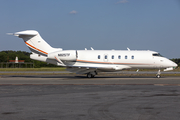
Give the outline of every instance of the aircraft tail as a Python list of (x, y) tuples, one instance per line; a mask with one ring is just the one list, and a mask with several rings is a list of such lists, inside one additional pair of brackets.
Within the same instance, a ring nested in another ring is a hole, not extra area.
[(38, 32), (34, 30), (25, 30), (27, 31), (23, 31), (14, 33), (15, 36), (19, 36), (18, 37), (23, 39), (25, 43), (32, 52), (40, 55), (47, 56), (48, 54), (49, 53), (57, 51), (62, 51), (62, 49), (60, 48), (54, 48), (49, 45), (46, 41), (44, 41)]

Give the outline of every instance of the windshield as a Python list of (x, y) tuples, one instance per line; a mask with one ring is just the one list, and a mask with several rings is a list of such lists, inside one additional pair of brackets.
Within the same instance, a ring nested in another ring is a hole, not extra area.
[(153, 53), (155, 54), (151, 54), (154, 56), (163, 57), (160, 53)]

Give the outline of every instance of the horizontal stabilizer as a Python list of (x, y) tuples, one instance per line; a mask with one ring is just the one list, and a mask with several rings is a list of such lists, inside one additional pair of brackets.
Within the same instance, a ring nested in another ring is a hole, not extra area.
[(14, 36), (19, 36), (24, 35), (33, 36), (38, 35), (38, 32), (34, 30), (25, 30), (27, 31), (23, 31), (14, 33)]

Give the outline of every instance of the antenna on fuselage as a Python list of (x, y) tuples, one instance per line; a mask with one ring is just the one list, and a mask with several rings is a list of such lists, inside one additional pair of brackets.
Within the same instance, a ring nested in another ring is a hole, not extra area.
[(91, 50), (95, 50), (92, 48), (91, 46)]
[(130, 51), (130, 50), (127, 46), (127, 50)]

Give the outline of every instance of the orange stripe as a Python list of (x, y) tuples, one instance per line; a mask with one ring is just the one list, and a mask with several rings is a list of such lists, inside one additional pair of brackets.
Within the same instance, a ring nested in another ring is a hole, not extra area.
[(25, 42), (28, 46), (36, 50), (45, 54), (49, 54), (48, 53), (41, 50), (33, 46), (26, 42)]
[(55, 56), (55, 58), (58, 62), (62, 64), (62, 62), (60, 62)]
[(97, 63), (110, 64), (127, 64), (131, 65), (129, 64), (134, 65), (152, 65), (150, 64), (137, 63), (120, 63), (106, 62), (100, 62), (94, 61), (80, 60), (78, 59), (75, 61), (80, 62), (86, 62), (93, 63)]

